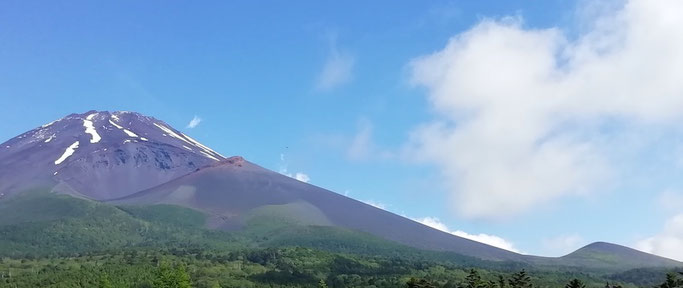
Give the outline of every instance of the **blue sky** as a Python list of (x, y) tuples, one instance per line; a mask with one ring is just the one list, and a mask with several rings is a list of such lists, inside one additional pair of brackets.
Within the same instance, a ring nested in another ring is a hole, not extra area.
[(72, 113), (93, 110), (130, 110), (160, 118), (225, 155), (241, 155), (262, 166), (288, 174), (305, 174), (312, 183), (463, 236), (526, 253), (557, 256), (594, 241), (609, 241), (682, 260), (683, 231), (682, 134), (677, 121), (683, 119), (683, 88), (672, 75), (681, 75), (683, 43), (677, 29), (683, 11), (677, 1), (607, 1), (603, 3), (556, 1), (223, 1), (196, 3), (173, 1), (62, 2), (4, 1), (0, 5), (0, 100), (0, 139), (9, 139), (25, 131)]

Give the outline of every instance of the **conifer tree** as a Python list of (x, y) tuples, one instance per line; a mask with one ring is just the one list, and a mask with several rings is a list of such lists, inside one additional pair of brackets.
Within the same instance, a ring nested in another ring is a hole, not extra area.
[(482, 281), (480, 275), (479, 275), (477, 270), (473, 269), (471, 269), (468, 275), (465, 280), (466, 288), (478, 288), (482, 286)]
[(576, 279), (571, 280), (565, 287), (566, 288), (586, 288), (586, 286), (583, 282), (578, 279), (574, 278)]
[(533, 287), (530, 276), (527, 274), (525, 270), (521, 270), (520, 272), (514, 273), (511, 277), (508, 282), (511, 288), (531, 288)]

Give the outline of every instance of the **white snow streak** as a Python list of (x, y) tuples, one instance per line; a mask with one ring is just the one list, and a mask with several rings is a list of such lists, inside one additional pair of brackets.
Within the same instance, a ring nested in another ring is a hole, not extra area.
[[(120, 129), (124, 129), (123, 127), (117, 124), (110, 120), (109, 119), (109, 123), (116, 127), (116, 128)], [(111, 116), (114, 117), (114, 115)]]
[(220, 161), (219, 159), (215, 157), (204, 151), (200, 151), (200, 153), (201, 153), (207, 157), (212, 159), (216, 161)]
[[(134, 137), (135, 138), (139, 137), (137, 134), (131, 131), (126, 129), (122, 126), (115, 123), (111, 120), (108, 122), (125, 133), (130, 137)], [(118, 117), (114, 116), (116, 115), (111, 115), (111, 117), (118, 121)], [(144, 138), (140, 138), (144, 141), (148, 141), (148, 139)]]
[(79, 141), (75, 141), (71, 146), (67, 147), (65, 151), (61, 157), (54, 162), (56, 166), (60, 164), (75, 152), (75, 151), (79, 146)]
[(194, 150), (189, 147), (184, 145), (183, 146), (184, 148), (188, 150), (192, 151)]
[(54, 134), (52, 134), (49, 138), (44, 141), (46, 143), (50, 142), (52, 139), (56, 138), (56, 135)]
[(59, 121), (63, 119), (59, 119), (54, 121), (53, 121), (49, 123), (42, 125), (41, 128), (46, 128)]
[(152, 123), (156, 126), (173, 137), (183, 141), (191, 145), (195, 145), (189, 141), (176, 133), (172, 130), (162, 125), (156, 123)]
[(194, 139), (184, 134), (181, 134), (196, 145), (193, 146), (198, 146), (205, 150), (206, 151), (214, 154), (219, 156), (223, 158), (225, 158), (224, 156), (220, 154), (208, 147), (200, 143)]
[(89, 143), (96, 143), (100, 141), (101, 139), (100, 135), (99, 135), (94, 127), (93, 122), (90, 120), (98, 113), (94, 113), (89, 115), (82, 121), (84, 121), (83, 126), (86, 128), (85, 133), (91, 134), (92, 138)]
[(126, 129), (123, 129), (123, 130), (128, 136), (133, 137), (138, 137), (138, 135), (134, 133), (133, 132)]

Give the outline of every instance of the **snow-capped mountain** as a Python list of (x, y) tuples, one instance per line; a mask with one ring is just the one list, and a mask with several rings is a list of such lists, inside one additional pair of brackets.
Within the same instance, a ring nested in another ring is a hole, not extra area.
[(226, 159), (222, 155), (157, 119), (132, 112), (89, 111), (83, 114), (73, 114), (29, 131), (1, 144), (0, 151), (0, 197), (6, 197), (17, 191), (33, 188), (50, 188), (54, 191), (100, 200), (123, 197), (141, 190), (149, 188), (194, 171), (203, 166)]
[(0, 203), (12, 203), (12, 197), (34, 189), (71, 195), (115, 205), (145, 205), (168, 204), (191, 208), (207, 215), (206, 227), (220, 229), (241, 229), (255, 211), (265, 211), (297, 225), (329, 226), (363, 232), (391, 241), (426, 250), (445, 251), (488, 260), (522, 262), (527, 264), (602, 267), (613, 267), (617, 261), (627, 268), (648, 267), (675, 267), (682, 263), (608, 243), (593, 244), (564, 257), (550, 258), (522, 255), (450, 234), (364, 203), (261, 167), (238, 156), (227, 158), (160, 120), (132, 112), (89, 111), (83, 114), (72, 114), (22, 134), (0, 145)]

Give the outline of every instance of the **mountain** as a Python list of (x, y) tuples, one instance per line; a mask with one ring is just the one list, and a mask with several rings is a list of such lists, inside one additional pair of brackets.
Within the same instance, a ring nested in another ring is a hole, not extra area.
[(114, 204), (171, 204), (191, 208), (208, 213), (210, 217), (210, 225), (217, 228), (232, 229), (243, 226), (251, 211), (261, 207), (280, 211), (293, 221), (312, 223), (318, 225), (342, 227), (365, 232), (406, 245), (424, 249), (450, 251), (469, 256), (492, 260), (515, 260), (520, 261), (524, 258), (518, 254), (443, 232), (367, 204), (263, 168), (238, 157), (233, 157), (152, 188), (110, 202)]
[(618, 268), (622, 270), (644, 267), (642, 263), (649, 263), (648, 267), (681, 267), (681, 263), (673, 260), (657, 256), (626, 247), (604, 242), (595, 242), (579, 249), (565, 256), (559, 258), (564, 265), (577, 266), (581, 265), (605, 269), (611, 269)]
[[(112, 244), (91, 234), (80, 235), (77, 226), (97, 227), (89, 215), (99, 215), (96, 211), (109, 211), (111, 217), (120, 218), (129, 230), (111, 231), (112, 235), (129, 234), (137, 235), (139, 227), (149, 227), (148, 221), (126, 216), (131, 211), (157, 211), (155, 207), (185, 207), (204, 215), (202, 226), (227, 233), (238, 232), (256, 242), (272, 245), (302, 245), (306, 243), (316, 247), (334, 247), (346, 251), (403, 251), (403, 245), (424, 250), (446, 252), (491, 261), (517, 262), (525, 265), (591, 267), (598, 269), (683, 266), (678, 262), (608, 243), (592, 244), (564, 257), (551, 258), (522, 255), (443, 232), (389, 212), (266, 169), (237, 156), (227, 158), (158, 119), (131, 112), (90, 111), (83, 114), (73, 114), (15, 137), (0, 146), (0, 210), (6, 215), (16, 215), (0, 222), (0, 232), (13, 236), (12, 231), (21, 231), (9, 247), (23, 247), (32, 233), (61, 232), (30, 225), (58, 219), (69, 219), (71, 236), (97, 247), (113, 248)], [(73, 202), (42, 197), (34, 198), (47, 200), (20, 201), (36, 191), (73, 196), (87, 202)], [(160, 241), (173, 233), (120, 236), (120, 243), (149, 243), (146, 237)], [(163, 213), (153, 218), (184, 218), (186, 214), (164, 208)], [(72, 204), (87, 212), (73, 216)], [(34, 214), (52, 210), (54, 215), (46, 218)], [(64, 236), (40, 235), (44, 238), (63, 239)], [(101, 223), (107, 223), (107, 217), (96, 218)], [(197, 231), (176, 233), (192, 235)], [(32, 211), (36, 213), (20, 213), (16, 211)]]
[(124, 112), (89, 111), (83, 114), (72, 114), (22, 134), (2, 144), (0, 150), (0, 197), (8, 197), (20, 191), (38, 187), (49, 187), (57, 192), (98, 200), (119, 198), (138, 191), (158, 185), (189, 173), (209, 164), (224, 159), (224, 157), (193, 139), (174, 129), (162, 121), (136, 113)]

